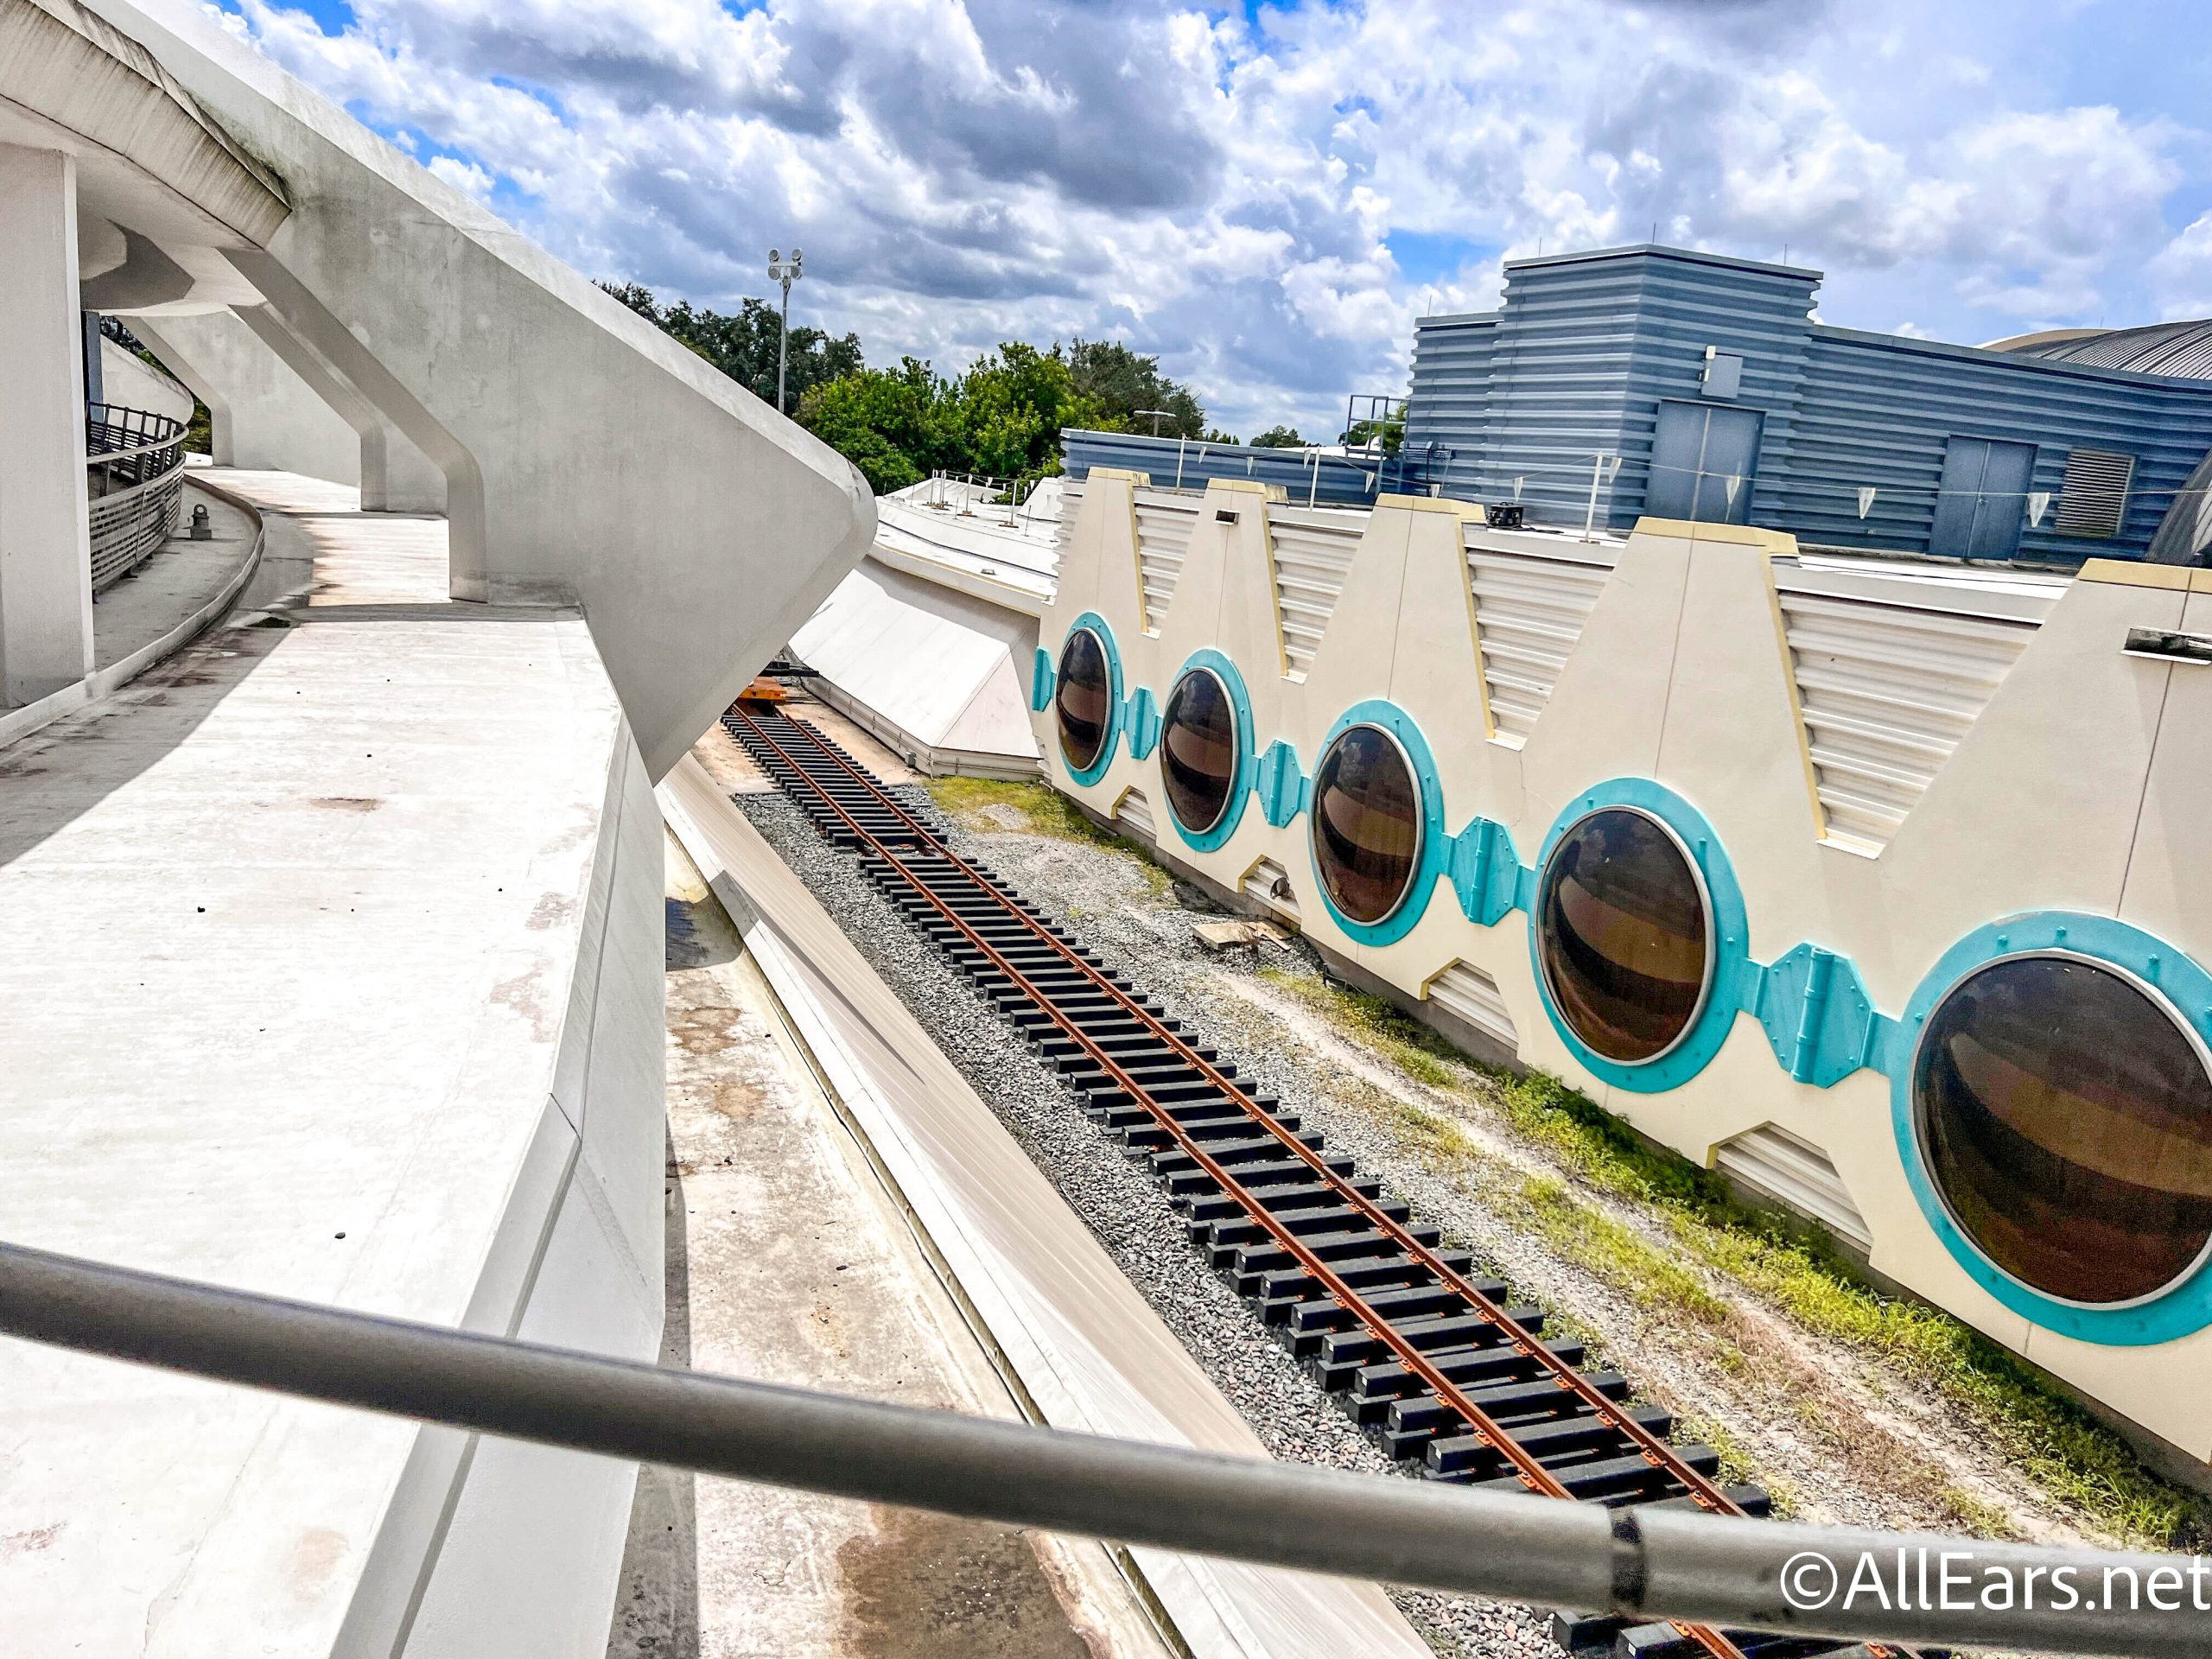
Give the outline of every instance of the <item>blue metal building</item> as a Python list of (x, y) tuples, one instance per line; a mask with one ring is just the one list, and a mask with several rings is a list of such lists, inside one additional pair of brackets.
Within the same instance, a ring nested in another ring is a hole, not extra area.
[[(2164, 324), (2131, 330), (2065, 330), (1974, 348), (1836, 327), (1813, 320), (1819, 271), (1672, 248), (1640, 246), (1521, 260), (1507, 266), (1503, 306), (1494, 313), (1423, 318), (1417, 326), (1403, 444), (1388, 468), (1325, 458), (1317, 499), (1353, 502), (1382, 488), (1522, 504), (1530, 521), (1580, 527), (1593, 506), (1598, 526), (1624, 531), (1641, 516), (1747, 522), (1794, 532), (1806, 544), (2067, 564), (2094, 556), (2194, 562), (2212, 533), (2212, 324)], [(1186, 483), (1250, 473), (1303, 498), (1316, 480), (1300, 453), (1198, 446), (1108, 434), (1068, 434), (1070, 472), (1102, 463), (1141, 468), (1163, 483), (1179, 463)]]

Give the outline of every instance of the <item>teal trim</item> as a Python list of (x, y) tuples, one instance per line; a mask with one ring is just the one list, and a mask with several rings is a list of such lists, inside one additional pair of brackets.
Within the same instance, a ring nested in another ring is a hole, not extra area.
[(2128, 1306), (2098, 1307), (2063, 1301), (2034, 1290), (1991, 1262), (1955, 1223), (1925, 1165), (1912, 1096), (1912, 1063), (1921, 1027), (1942, 996), (1974, 969), (2008, 957), (2062, 951), (2116, 966), (2158, 990), (2198, 1039), (2212, 1046), (2212, 977), (2181, 950), (2146, 932), (2110, 918), (2062, 912), (2020, 914), (1979, 929), (1951, 947), (1923, 979), (1907, 1006), (1890, 1065), (1892, 1128), (1909, 1183), (1924, 1217), (1955, 1261), (1983, 1288), (2011, 1311), (2063, 1336), (2109, 1346), (2141, 1346), (2176, 1340), (2212, 1325), (2212, 1276), (2200, 1266), (2152, 1300)]
[(1493, 925), (1522, 906), (1522, 871), (1510, 833), (1502, 823), (1479, 817), (1470, 823), (1453, 840), (1446, 868), (1464, 912), (1471, 920), (1485, 926)]
[(1275, 828), (1287, 828), (1308, 805), (1311, 785), (1302, 775), (1295, 748), (1285, 740), (1277, 740), (1259, 757), (1255, 768), (1254, 786), (1268, 823)]
[(1184, 842), (1196, 851), (1211, 852), (1223, 846), (1236, 830), (1249, 798), (1255, 791), (1258, 762), (1255, 751), (1254, 724), (1248, 690), (1233, 661), (1219, 652), (1207, 647), (1192, 654), (1177, 674), (1175, 686), (1197, 670), (1209, 671), (1217, 677), (1227, 692), (1234, 712), (1237, 763), (1227, 804), (1217, 823), (1203, 833), (1193, 833), (1183, 825), (1166, 796), (1163, 763), (1162, 798), (1165, 814)]
[(1041, 714), (1051, 707), (1056, 683), (1056, 673), (1053, 659), (1040, 645), (1034, 652), (1030, 700), (1033, 712)]
[(1683, 844), (1705, 880), (1713, 928), (1708, 942), (1711, 976), (1706, 1000), (1694, 1023), (1673, 1048), (1649, 1062), (1628, 1065), (1599, 1054), (1582, 1041), (1558, 1011), (1543, 974), (1534, 907), (1539, 881), (1534, 876), (1526, 885), (1529, 954), (1540, 998), (1556, 1033), (1585, 1067), (1610, 1084), (1638, 1093), (1661, 1093), (1685, 1084), (1705, 1067), (1725, 1042), (1738, 1013), (1757, 1004), (1764, 972), (1748, 956), (1748, 921), (1742, 892), (1715, 832), (1701, 813), (1680, 796), (1648, 779), (1629, 777), (1610, 779), (1584, 792), (1556, 819), (1540, 851), (1535, 870), (1543, 871), (1567, 831), (1591, 813), (1609, 808), (1628, 808), (1646, 813), (1669, 828)]
[(1761, 1020), (1777, 1061), (1796, 1081), (1826, 1089), (1872, 1061), (1882, 1023), (1854, 964), (1849, 959), (1805, 942), (1760, 972), (1749, 1011)]
[[(1420, 728), (1406, 712), (1389, 701), (1377, 699), (1357, 703), (1338, 720), (1319, 747), (1322, 759), (1343, 734), (1358, 726), (1373, 726), (1392, 735), (1402, 747), (1420, 790), (1422, 805), (1422, 835), (1419, 863), (1396, 909), (1379, 922), (1364, 925), (1345, 917), (1337, 907), (1321, 877), (1309, 825), (1308, 843), (1315, 887), (1333, 920), (1349, 937), (1364, 944), (1381, 945), (1394, 943), (1409, 932), (1425, 912), (1434, 886), (1445, 871), (1453, 849), (1453, 839), (1445, 832), (1441, 785), (1430, 747)], [(1312, 785), (1309, 779), (1301, 790), (1304, 805), (1310, 810)]]
[(1140, 687), (1131, 695), (1127, 707), (1125, 721), (1131, 759), (1140, 761), (1147, 759), (1159, 741), (1163, 724), (1160, 709), (1148, 688)]
[[(1865, 1067), (1891, 1078), (1892, 1128), (1913, 1193), (1931, 1228), (1965, 1271), (2008, 1309), (2059, 1334), (2107, 1346), (2139, 1346), (2177, 1339), (2212, 1325), (2212, 1274), (2199, 1269), (2152, 1300), (2124, 1309), (2083, 1307), (2036, 1293), (1990, 1262), (1951, 1220), (1921, 1157), (1910, 1089), (1916, 1036), (1938, 997), (1975, 968), (2005, 957), (2059, 949), (2114, 964), (2162, 991), (2209, 1047), (2212, 1047), (2212, 976), (2180, 950), (2115, 919), (2057, 912), (2020, 915), (1978, 931), (1951, 948), (1922, 982), (1901, 1019), (1879, 1012), (1852, 960), (1807, 940), (1765, 966), (1750, 957), (1745, 897), (1711, 823), (1683, 798), (1648, 779), (1615, 778), (1585, 791), (1553, 824), (1533, 865), (1522, 865), (1504, 825), (1478, 817), (1454, 836), (1444, 833), (1441, 784), (1421, 728), (1397, 705), (1379, 699), (1356, 704), (1330, 730), (1320, 753), (1355, 724), (1381, 726), (1403, 746), (1423, 796), (1423, 859), (1401, 907), (1379, 925), (1353, 924), (1337, 912), (1314, 868), (1316, 887), (1339, 927), (1357, 942), (1385, 945), (1406, 936), (1425, 912), (1437, 880), (1447, 878), (1466, 917), (1489, 927), (1517, 910), (1530, 917), (1529, 948), (1540, 997), (1554, 1028), (1582, 1065), (1600, 1078), (1636, 1093), (1662, 1093), (1689, 1081), (1719, 1052), (1740, 1011), (1758, 1019), (1778, 1065), (1793, 1081), (1826, 1090)], [(1697, 1021), (1676, 1048), (1643, 1065), (1623, 1065), (1589, 1051), (1560, 1018), (1541, 971), (1532, 916), (1543, 868), (1566, 830), (1590, 812), (1609, 805), (1641, 809), (1669, 825), (1688, 849), (1705, 879), (1715, 929), (1713, 982)], [(1200, 664), (1220, 673), (1237, 708), (1241, 765), (1245, 768), (1221, 825), (1204, 837), (1182, 836), (1195, 851), (1214, 850), (1234, 831), (1249, 791), (1272, 827), (1287, 828), (1311, 808), (1313, 785), (1294, 746), (1280, 738), (1255, 755), (1248, 692), (1232, 663), (1211, 649), (1194, 653), (1178, 675)], [(1141, 687), (1124, 701), (1119, 649), (1104, 619), (1088, 612), (1070, 627), (1091, 627), (1103, 645), (1111, 675), (1112, 724), (1096, 766), (1072, 780), (1088, 785), (1102, 778), (1126, 728), (1135, 756), (1147, 757), (1158, 741), (1160, 715), (1152, 693)], [(1040, 647), (1033, 677), (1032, 702), (1039, 713), (1051, 706), (1054, 664)]]
[(1109, 677), (1107, 731), (1093, 766), (1080, 772), (1068, 765), (1065, 752), (1056, 741), (1052, 746), (1072, 781), (1086, 787), (1096, 784), (1103, 778), (1112, 763), (1125, 721), (1123, 701), (1123, 670), (1111, 626), (1096, 613), (1087, 611), (1074, 620), (1061, 641), (1064, 656), (1068, 638), (1078, 631), (1089, 630), (1098, 639), (1107, 661)]

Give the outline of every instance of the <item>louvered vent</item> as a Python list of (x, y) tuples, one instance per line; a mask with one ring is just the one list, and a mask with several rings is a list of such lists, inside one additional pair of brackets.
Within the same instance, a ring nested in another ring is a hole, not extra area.
[(1063, 484), (1060, 511), (1054, 533), (1054, 545), (1057, 551), (1064, 553), (1072, 536), (1083, 499), (1083, 485), (1071, 481)]
[(1825, 1225), (1837, 1238), (1863, 1253), (1871, 1249), (1872, 1235), (1830, 1159), (1822, 1150), (1770, 1123), (1734, 1138), (1718, 1147), (1715, 1160), (1719, 1169), (1764, 1197)]
[(2071, 536), (2108, 539), (2117, 535), (2123, 522), (2135, 457), (2126, 454), (2078, 448), (2069, 453), (2056, 524), (2058, 533)]
[(1781, 569), (1781, 602), (1818, 791), (1831, 835), (1873, 851), (1885, 846), (1984, 708), (2035, 632), (2037, 623), (2015, 618), (1909, 608), (1815, 592), (1790, 591)]
[(1241, 885), (1242, 892), (1294, 925), (1300, 920), (1298, 903), (1283, 867), (1272, 859), (1261, 859), (1246, 875)]
[(1157, 632), (1179, 579), (1198, 513), (1198, 502), (1141, 491), (1136, 498), (1135, 507), (1146, 629)]
[(1115, 818), (1125, 829), (1134, 832), (1148, 843), (1156, 841), (1154, 826), (1147, 798), (1141, 791), (1132, 788), (1126, 791), (1116, 805)]
[(1304, 681), (1343, 590), (1351, 563), (1368, 523), (1368, 514), (1271, 513), (1271, 551), (1278, 616), (1286, 674), (1294, 680)]
[(1492, 976), (1484, 970), (1462, 959), (1455, 962), (1430, 982), (1427, 995), (1432, 1002), (1462, 1022), (1493, 1039), (1510, 1053), (1516, 1052), (1517, 1040), (1514, 1023)]
[(1583, 557), (1560, 557), (1470, 543), (1467, 561), (1491, 715), (1499, 740), (1517, 747), (1524, 744), (1611, 574), (1612, 551), (1591, 545)]

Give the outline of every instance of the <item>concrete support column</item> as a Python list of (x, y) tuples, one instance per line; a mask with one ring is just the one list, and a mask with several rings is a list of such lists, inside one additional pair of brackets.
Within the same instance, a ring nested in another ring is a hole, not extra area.
[(234, 308), (234, 313), (302, 382), (353, 428), (359, 439), (361, 505), (365, 512), (444, 512), (445, 481), (442, 474), (346, 379), (343, 373), (269, 306)]
[(67, 154), (0, 144), (0, 702), (27, 703), (84, 678), (93, 662), (85, 445), (85, 393), (77, 257), (75, 163)]

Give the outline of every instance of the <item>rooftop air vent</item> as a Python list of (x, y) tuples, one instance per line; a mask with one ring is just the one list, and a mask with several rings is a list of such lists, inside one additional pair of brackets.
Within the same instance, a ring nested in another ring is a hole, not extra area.
[(2130, 454), (2077, 448), (2069, 453), (2056, 526), (2058, 534), (2107, 540), (2118, 534), (2123, 520), (2135, 459)]

